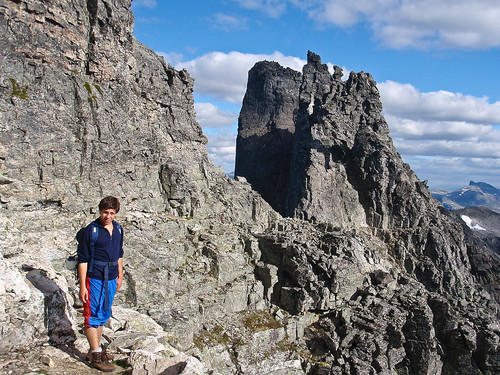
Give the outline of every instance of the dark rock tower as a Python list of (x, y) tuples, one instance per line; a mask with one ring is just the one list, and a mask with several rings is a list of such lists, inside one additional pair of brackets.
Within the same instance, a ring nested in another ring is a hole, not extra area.
[(237, 149), (235, 174), (246, 177), (252, 185), (277, 211), (282, 213), (286, 212), (286, 192), (289, 182), (290, 161), (292, 156), (295, 127), (298, 105), (298, 95), (301, 82), (301, 73), (282, 67), (277, 63), (265, 61), (258, 63), (250, 70), (247, 91), (243, 101), (243, 105), (239, 118), (239, 128), (237, 140)]

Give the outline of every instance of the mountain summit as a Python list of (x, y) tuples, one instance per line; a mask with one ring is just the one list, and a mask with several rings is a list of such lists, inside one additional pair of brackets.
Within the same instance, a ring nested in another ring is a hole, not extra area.
[(352, 72), (346, 82), (342, 80), (342, 70), (337, 66), (332, 75), (318, 55), (310, 52), (302, 73), (283, 68), (272, 62), (258, 62), (249, 73), (248, 86), (239, 119), (235, 174), (242, 176), (283, 216), (300, 218), (313, 222), (326, 222), (343, 227), (371, 226), (385, 230), (404, 227), (413, 228), (424, 218), (439, 211), (425, 184), (421, 182), (397, 152), (389, 135), (389, 128), (382, 114), (382, 105), (376, 84), (370, 74)]

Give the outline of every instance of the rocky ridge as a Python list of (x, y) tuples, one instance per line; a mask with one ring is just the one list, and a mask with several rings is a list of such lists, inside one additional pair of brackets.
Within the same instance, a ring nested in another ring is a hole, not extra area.
[[(213, 374), (460, 373), (494, 373), (498, 371), (499, 333), (496, 301), (477, 282), (497, 282), (488, 271), (483, 279), (470, 273), (471, 251), (484, 255), (478, 247), (462, 245), (462, 227), (438, 212), (421, 184), (401, 183), (409, 168), (401, 171), (393, 149), (386, 144), (389, 134), (371, 132), (374, 117), (379, 126), (384, 118), (369, 109), (379, 107), (375, 84), (363, 74), (352, 80), (352, 89), (361, 88), (372, 94), (369, 107), (354, 94), (339, 105), (366, 109), (338, 127), (348, 145), (360, 155), (367, 152), (364, 164), (378, 167), (387, 180), (375, 180), (363, 190), (358, 186), (368, 180), (354, 179), (346, 171), (357, 168), (337, 162), (331, 172), (342, 210), (334, 216), (334, 205), (324, 207), (296, 193), (296, 218), (283, 218), (241, 178), (230, 179), (210, 162), (201, 129), (195, 120), (192, 91), (193, 81), (187, 72), (174, 69), (132, 36), (133, 20), (129, 0), (52, 1), (0, 0), (0, 203), (0, 340), (0, 371), (15, 374), (37, 373), (66, 374), (93, 373), (81, 360), (87, 349), (81, 330), (80, 310), (73, 273), (64, 268), (64, 259), (75, 250), (75, 231), (95, 217), (97, 201), (106, 193), (120, 197), (123, 207), (118, 219), (124, 228), (126, 253), (125, 281), (105, 335), (109, 350), (116, 354), (125, 374)], [(304, 72), (321, 78), (321, 85), (309, 78), (306, 83), (312, 91), (297, 99), (287, 91), (302, 82), (302, 74), (290, 71), (284, 77), (276, 64), (274, 77), (282, 80), (287, 105), (273, 115), (284, 114), (278, 128), (301, 134), (303, 143), (295, 145), (290, 156), (307, 166), (310, 160), (297, 158), (319, 140), (305, 137), (307, 126), (294, 129), (286, 119), (304, 118), (303, 105), (313, 97), (312, 114), (336, 102), (323, 93), (330, 76), (313, 54)], [(413, 186), (421, 189), (420, 196), (397, 204), (405, 193), (414, 193)], [(351, 132), (358, 123), (371, 125), (352, 138)], [(388, 198), (376, 189), (381, 185), (395, 192)], [(327, 161), (326, 147), (320, 145), (321, 152), (312, 156)], [(316, 196), (317, 185), (313, 183), (304, 190)], [(330, 142), (326, 124), (322, 142)], [(436, 227), (447, 228), (440, 236)], [(458, 238), (450, 243), (449, 234)]]
[[(301, 75), (295, 75), (271, 62), (260, 62), (249, 72), (249, 83), (239, 120), (236, 174), (244, 177), (283, 215), (331, 225), (336, 228), (361, 230), (368, 227), (385, 243), (385, 259), (402, 269), (425, 286), (426, 291), (438, 294), (467, 316), (471, 314), (458, 306), (482, 304), (484, 293), (481, 288), (474, 290), (469, 287), (474, 284), (474, 274), (498, 302), (495, 271), (498, 260), (496, 255), (483, 247), (484, 252), (476, 250), (477, 242), (470, 240), (459, 222), (432, 198), (428, 189), (402, 160), (395, 149), (389, 136), (389, 129), (382, 115), (382, 106), (375, 83), (370, 75), (365, 73), (351, 73), (347, 81), (343, 82), (340, 68), (335, 67), (332, 75), (317, 55), (309, 51), (308, 62)], [(288, 131), (287, 148), (294, 150), (273, 163), (275, 150), (281, 147), (284, 137), (275, 130), (276, 124)], [(260, 165), (266, 165), (264, 171), (283, 168), (289, 172), (287, 181), (279, 181), (279, 174), (259, 174)], [(477, 271), (481, 268), (489, 269), (491, 278), (483, 278)], [(238, 162), (246, 159), (249, 150), (254, 156), (252, 164)], [(317, 277), (326, 281), (331, 292), (331, 277)], [(272, 194), (285, 198), (278, 202), (271, 199)], [(286, 93), (268, 88), (283, 87)], [(377, 243), (372, 236), (365, 243)], [(265, 191), (269, 186), (280, 193)], [(316, 267), (312, 273), (321, 276)], [(301, 284), (301, 292), (309, 289)], [(261, 183), (265, 178), (267, 185)]]

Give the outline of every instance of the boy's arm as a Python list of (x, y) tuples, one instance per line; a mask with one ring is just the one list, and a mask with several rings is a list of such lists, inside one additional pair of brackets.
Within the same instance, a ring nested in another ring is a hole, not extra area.
[(118, 270), (117, 285), (117, 289), (116, 291), (118, 292), (122, 285), (123, 281), (123, 258), (119, 258), (118, 261)]
[(79, 297), (82, 302), (87, 303), (89, 298), (89, 294), (87, 289), (86, 286), (86, 279), (88, 263), (79, 263), (78, 266), (79, 286), (80, 289), (79, 293)]

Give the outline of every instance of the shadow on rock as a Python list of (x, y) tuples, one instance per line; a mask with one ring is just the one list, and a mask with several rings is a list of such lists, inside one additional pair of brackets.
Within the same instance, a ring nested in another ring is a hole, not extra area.
[(167, 368), (158, 375), (175, 375), (182, 374), (187, 365), (187, 362), (180, 362), (176, 364)]
[(29, 271), (26, 276), (29, 281), (44, 294), (44, 324), (48, 332), (49, 340), (50, 344), (56, 346), (72, 346), (76, 338), (71, 321), (69, 317), (70, 311), (70, 307), (65, 293), (53, 280), (48, 277), (46, 271), (39, 269), (28, 269)]

